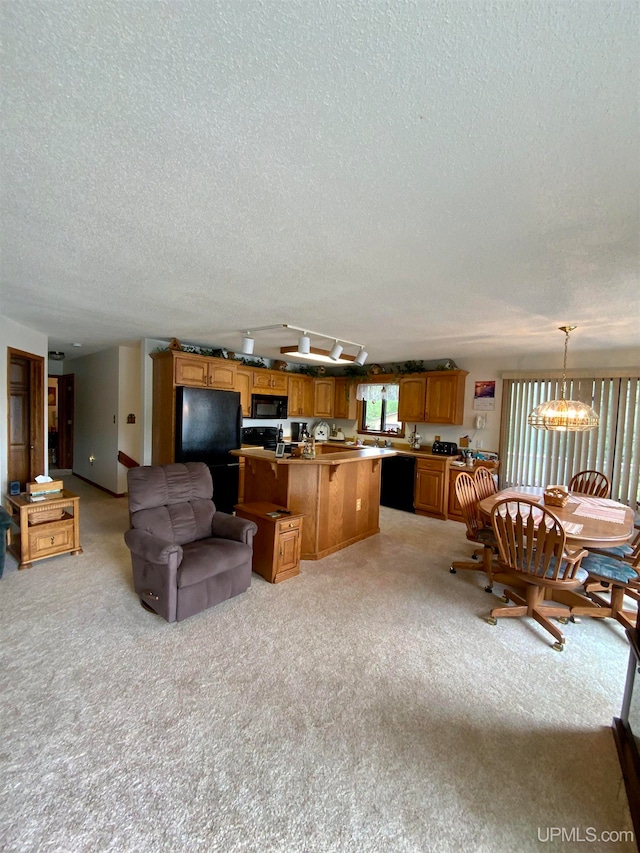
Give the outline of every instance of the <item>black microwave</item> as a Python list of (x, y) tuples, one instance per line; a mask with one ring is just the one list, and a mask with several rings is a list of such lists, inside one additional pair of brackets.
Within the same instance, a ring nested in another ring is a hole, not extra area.
[(283, 420), (287, 418), (288, 406), (288, 398), (281, 396), (265, 395), (253, 394), (251, 400), (251, 417), (257, 419), (278, 419)]

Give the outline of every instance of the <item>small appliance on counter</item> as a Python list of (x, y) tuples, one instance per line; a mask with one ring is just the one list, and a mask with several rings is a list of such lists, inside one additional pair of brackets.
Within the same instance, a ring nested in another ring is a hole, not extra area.
[(329, 439), (330, 431), (329, 425), (325, 421), (321, 421), (315, 425), (312, 431), (313, 438), (319, 441), (325, 441)]
[(434, 441), (430, 452), (435, 455), (452, 456), (457, 456), (459, 453), (457, 443), (453, 442), (438, 441)]

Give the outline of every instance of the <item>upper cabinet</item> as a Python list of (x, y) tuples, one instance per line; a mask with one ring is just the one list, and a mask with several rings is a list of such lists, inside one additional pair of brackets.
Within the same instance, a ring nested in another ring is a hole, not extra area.
[(247, 418), (251, 417), (251, 398), (252, 390), (253, 372), (250, 368), (242, 367), (238, 367), (236, 373), (236, 379), (235, 390), (240, 392), (243, 417)]
[(314, 381), (311, 377), (300, 374), (289, 374), (288, 379), (288, 417), (300, 417), (298, 416), (310, 417), (314, 417)]
[(258, 369), (253, 371), (253, 393), (280, 395), (286, 396), (288, 391), (288, 378), (286, 372), (264, 369)]
[(154, 357), (166, 357), (173, 358), (174, 366), (174, 385), (197, 387), (206, 387), (229, 390), (233, 390), (235, 386), (236, 374), (236, 364), (223, 359), (172, 351), (165, 353), (153, 353)]
[(357, 405), (354, 380), (336, 376), (335, 381), (334, 406), (333, 417), (337, 419), (354, 420), (357, 418)]
[(468, 372), (459, 370), (429, 372), (424, 374), (407, 376), (400, 379), (399, 402), (399, 419), (404, 422), (447, 424), (463, 424), (465, 381)]
[(335, 379), (332, 377), (314, 378), (314, 408), (313, 417), (329, 418), (334, 417), (334, 405)]

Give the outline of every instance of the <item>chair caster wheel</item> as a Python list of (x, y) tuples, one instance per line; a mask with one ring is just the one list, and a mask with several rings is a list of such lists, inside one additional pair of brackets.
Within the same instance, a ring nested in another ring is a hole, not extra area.
[(557, 641), (552, 646), (553, 649), (557, 651), (562, 652), (564, 648), (564, 644)]
[(559, 617), (558, 620), (560, 624), (567, 624), (569, 620), (568, 617)]
[(568, 620), (575, 624), (580, 624), (581, 620), (579, 617), (571, 615)]
[(471, 558), (472, 559), (475, 561), (478, 561), (479, 558), (478, 557), (476, 554), (473, 554)]
[(452, 566), (449, 570), (451, 574), (455, 574), (456, 573), (456, 569)]
[(493, 587), (488, 585), (486, 587), (485, 585), (484, 591), (488, 593), (492, 593), (493, 589)]
[(497, 618), (495, 617), (491, 617), (491, 616), (486, 619), (486, 620), (488, 624), (493, 626), (497, 625)]
[(503, 594), (500, 598), (504, 603), (508, 603), (509, 601), (509, 600), (508, 596), (504, 595)]

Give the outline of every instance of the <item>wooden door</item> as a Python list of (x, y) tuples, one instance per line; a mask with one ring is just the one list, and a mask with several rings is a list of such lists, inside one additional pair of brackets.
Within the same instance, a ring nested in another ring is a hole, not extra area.
[(328, 418), (333, 417), (334, 397), (334, 378), (325, 378), (323, 379), (314, 379), (314, 416)]
[(440, 375), (427, 377), (427, 384), (425, 414), (425, 423), (445, 423), (449, 424), (462, 423), (462, 420), (457, 420), (458, 414), (456, 407), (459, 379), (458, 375)]
[(190, 356), (186, 356), (181, 355), (175, 357), (175, 384), (193, 387), (209, 387), (209, 366), (208, 361), (205, 357), (196, 355)]
[(73, 430), (74, 408), (74, 374), (66, 374), (58, 377), (58, 467), (62, 469), (73, 469)]
[(26, 489), (26, 483), (32, 481), (36, 476), (45, 472), (44, 447), (44, 358), (9, 348), (7, 349), (9, 378), (8, 387), (8, 456), (7, 475), (8, 481), (18, 480), (22, 490)]
[(310, 377), (306, 377), (302, 375), (288, 376), (288, 394), (289, 402), (288, 411), (289, 417), (304, 416), (313, 417), (313, 381)]
[(400, 379), (399, 388), (399, 395), (398, 416), (399, 420), (405, 423), (413, 422), (417, 423), (421, 423), (425, 422), (425, 410), (426, 378), (423, 376), (413, 376)]
[(418, 460), (416, 472), (415, 503), (415, 509), (440, 515), (445, 515), (444, 499), (445, 489), (444, 477), (445, 477), (444, 467), (436, 463), (432, 464), (428, 461)]
[(335, 378), (335, 385), (334, 410), (333, 416), (337, 419), (355, 420), (357, 417), (357, 407), (354, 384), (349, 378)]
[(234, 389), (240, 393), (241, 397), (241, 404), (243, 417), (251, 418), (251, 399), (252, 377), (252, 371), (247, 369), (237, 368)]
[(236, 368), (235, 364), (216, 359), (210, 359), (208, 367), (208, 385), (213, 388), (225, 390), (234, 390), (236, 378)]

